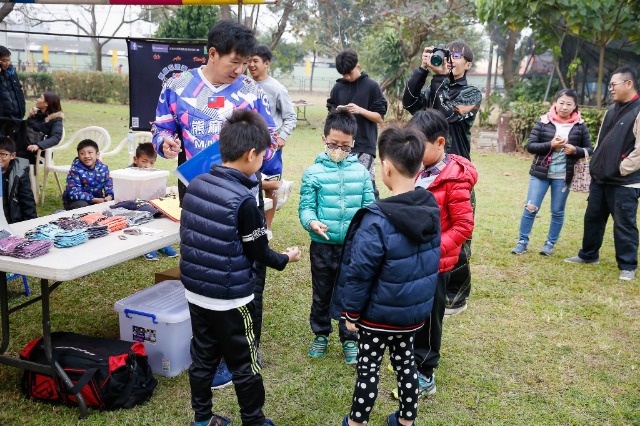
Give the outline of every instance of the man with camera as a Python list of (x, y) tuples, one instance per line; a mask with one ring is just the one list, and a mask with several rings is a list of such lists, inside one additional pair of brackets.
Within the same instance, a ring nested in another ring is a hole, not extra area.
[[(476, 87), (467, 84), (466, 73), (471, 67), (473, 59), (472, 48), (462, 41), (455, 41), (445, 45), (431, 46), (424, 49), (420, 67), (416, 68), (406, 84), (403, 96), (403, 107), (412, 114), (427, 108), (435, 109), (441, 112), (449, 123), (449, 135), (445, 149), (446, 153), (458, 155), (470, 160), (471, 138), (470, 130), (474, 122), (481, 103), (482, 95)], [(471, 284), (469, 261), (471, 254), (471, 238), (464, 243), (445, 290), (437, 290), (431, 317), (427, 321), (422, 329), (416, 334), (414, 343), (415, 357), (419, 373), (420, 395), (429, 395), (435, 393), (436, 385), (433, 370), (437, 368), (440, 356), (440, 344), (442, 332), (442, 315), (454, 315), (466, 310)], [(431, 71), (433, 76), (429, 85), (422, 90)], [(475, 194), (471, 191), (471, 202), (475, 211)], [(433, 168), (435, 174), (439, 173), (440, 168), (437, 163)]]

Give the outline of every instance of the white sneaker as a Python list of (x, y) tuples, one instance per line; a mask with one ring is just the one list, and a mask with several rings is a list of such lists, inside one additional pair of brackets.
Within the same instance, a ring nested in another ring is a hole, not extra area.
[(294, 184), (292, 181), (283, 180), (280, 188), (276, 191), (277, 199), (276, 207), (276, 211), (278, 211), (284, 206), (291, 194)]
[(636, 270), (621, 270), (620, 272), (619, 279), (628, 281), (634, 279), (636, 275)]

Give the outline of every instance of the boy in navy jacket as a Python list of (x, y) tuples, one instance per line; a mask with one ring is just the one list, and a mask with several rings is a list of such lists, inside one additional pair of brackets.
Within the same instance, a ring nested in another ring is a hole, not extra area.
[(270, 145), (270, 137), (266, 122), (256, 112), (240, 109), (236, 109), (221, 130), (219, 143), (222, 165), (213, 165), (209, 174), (202, 174), (191, 181), (183, 200), (180, 232), (182, 257), (180, 264), (181, 280), (186, 289), (185, 294), (190, 310), (192, 330), (191, 353), (192, 362), (189, 371), (192, 407), (195, 413), (194, 426), (212, 425), (223, 426), (230, 424), (230, 419), (212, 413), (212, 399), (211, 382), (223, 356), (232, 375), (243, 425), (268, 426), (274, 423), (263, 415), (265, 394), (257, 352), (253, 321), (255, 313), (254, 288), (259, 279), (254, 264), (258, 262), (282, 271), (288, 263), (300, 260), (300, 252), (297, 247), (287, 248), (282, 255), (268, 248), (265, 223), (250, 189), (259, 183), (250, 178), (261, 168), (265, 151)]
[(422, 327), (432, 308), (440, 258), (440, 212), (434, 196), (424, 188), (414, 188), (414, 178), (421, 166), (424, 150), (423, 138), (415, 129), (391, 127), (380, 134), (378, 147), (382, 165), (382, 181), (392, 192), (392, 196), (361, 209), (353, 219), (346, 236), (333, 302), (333, 315), (345, 318), (349, 331), (359, 331), (357, 377), (350, 414), (343, 419), (343, 426), (366, 425), (377, 395), (380, 366), (385, 349), (389, 346), (391, 359), (400, 388), (400, 409), (387, 417), (387, 425), (411, 425), (416, 418), (419, 387), (417, 371), (413, 351), (413, 342), (416, 331)]
[(101, 162), (99, 148), (96, 142), (90, 139), (85, 139), (80, 142), (77, 147), (78, 156), (74, 160), (72, 164), (66, 180), (67, 184), (62, 197), (64, 206), (66, 210), (71, 210), (88, 206), (88, 205), (106, 202), (110, 201), (114, 199), (113, 188), (113, 182), (110, 176), (109, 169), (107, 165)]

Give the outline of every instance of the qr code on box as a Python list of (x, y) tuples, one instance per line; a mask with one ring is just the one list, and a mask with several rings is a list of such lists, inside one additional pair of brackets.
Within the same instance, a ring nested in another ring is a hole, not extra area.
[(139, 127), (139, 117), (132, 117), (132, 127), (137, 127), (135, 128)]

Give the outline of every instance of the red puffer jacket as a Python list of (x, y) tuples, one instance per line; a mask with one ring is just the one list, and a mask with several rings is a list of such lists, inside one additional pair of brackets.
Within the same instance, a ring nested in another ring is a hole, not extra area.
[(439, 272), (444, 272), (452, 270), (456, 263), (463, 243), (472, 236), (474, 225), (474, 216), (470, 198), (471, 191), (478, 179), (477, 171), (470, 161), (460, 156), (449, 154), (451, 161), (427, 189), (433, 193), (440, 208), (441, 234), (441, 254)]

